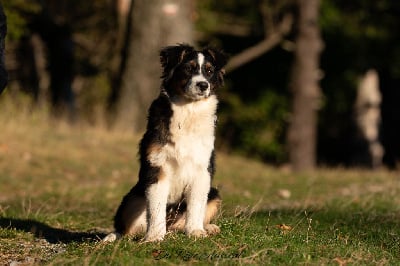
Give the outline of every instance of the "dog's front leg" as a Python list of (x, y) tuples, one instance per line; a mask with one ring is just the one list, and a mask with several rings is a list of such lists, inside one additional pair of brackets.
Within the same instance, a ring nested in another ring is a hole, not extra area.
[(208, 171), (207, 171), (202, 174), (196, 178), (195, 184), (190, 187), (186, 194), (187, 202), (187, 217), (185, 227), (185, 231), (187, 235), (194, 237), (204, 237), (208, 235), (204, 229), (204, 220), (206, 209), (208, 193), (210, 188), (210, 177)]
[(147, 191), (147, 232), (144, 240), (150, 242), (163, 240), (166, 233), (166, 209), (169, 190), (169, 183), (166, 179), (162, 179), (157, 182), (149, 187)]

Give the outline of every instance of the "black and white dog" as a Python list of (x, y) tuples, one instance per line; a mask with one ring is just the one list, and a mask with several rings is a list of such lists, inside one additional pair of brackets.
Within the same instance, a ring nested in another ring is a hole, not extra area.
[(154, 100), (149, 109), (147, 129), (140, 143), (140, 168), (138, 182), (123, 199), (114, 218), (114, 224), (116, 232), (108, 235), (104, 241), (112, 241), (122, 235), (134, 235), (145, 233), (145, 241), (161, 241), (168, 230), (180, 230), (185, 231), (187, 235), (194, 237), (203, 237), (220, 232), (219, 226), (209, 223), (218, 211), (221, 201), (217, 189), (211, 187), (211, 181), (214, 174), (214, 147), (217, 101), (216, 89), (223, 85), (224, 66), (227, 61), (225, 54), (212, 48), (208, 48), (198, 51), (188, 45), (181, 45), (165, 47), (160, 53), (160, 57), (163, 70), (161, 90), (160, 95)]

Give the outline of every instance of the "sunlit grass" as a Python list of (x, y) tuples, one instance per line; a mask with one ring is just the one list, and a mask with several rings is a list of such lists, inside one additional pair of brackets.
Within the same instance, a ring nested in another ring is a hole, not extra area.
[(370, 172), (365, 170), (323, 169), (307, 174), (295, 174), (284, 168), (280, 169), (238, 156), (218, 154), (217, 169), (214, 183), (220, 190), (223, 197), (223, 207), (217, 221), (222, 230), (221, 235), (199, 240), (191, 239), (180, 233), (169, 234), (162, 243), (142, 243), (136, 239), (125, 238), (112, 244), (103, 244), (98, 240), (112, 229), (112, 217), (122, 197), (135, 182), (138, 168), (137, 159), (137, 148), (138, 138), (126, 132), (109, 132), (104, 129), (50, 122), (46, 110), (32, 111), (27, 108), (16, 108), (0, 103), (0, 123), (2, 127), (0, 142), (0, 264), (8, 264), (13, 261), (31, 263), (88, 265), (115, 264), (129, 265), (140, 264), (256, 264), (286, 265), (303, 264), (320, 264), (342, 265), (346, 264), (387, 265), (400, 264), (400, 186), (399, 173), (386, 171)]

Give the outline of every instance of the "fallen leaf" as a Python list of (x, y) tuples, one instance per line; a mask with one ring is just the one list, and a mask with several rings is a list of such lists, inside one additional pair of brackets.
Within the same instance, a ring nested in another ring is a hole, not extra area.
[(343, 266), (348, 265), (346, 264), (352, 260), (350, 258), (349, 260), (338, 258), (340, 257), (337, 257), (332, 260), (336, 262), (337, 262), (339, 266)]
[(292, 227), (288, 225), (284, 224), (280, 224), (276, 226), (278, 228), (284, 231), (288, 231), (292, 230)]
[(155, 258), (159, 256), (162, 252), (161, 250), (153, 250), (152, 252), (152, 256)]
[(278, 190), (278, 196), (284, 199), (289, 199), (291, 196), (291, 191), (286, 189), (282, 189)]

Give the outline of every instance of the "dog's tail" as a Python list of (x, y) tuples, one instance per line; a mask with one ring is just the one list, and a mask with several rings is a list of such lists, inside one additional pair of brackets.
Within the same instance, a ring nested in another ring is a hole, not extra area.
[(107, 236), (102, 239), (102, 242), (108, 243), (113, 242), (121, 238), (122, 236), (122, 235), (116, 232), (114, 232), (107, 235)]

